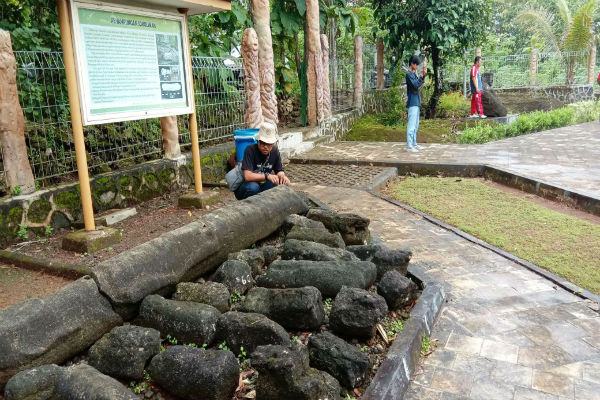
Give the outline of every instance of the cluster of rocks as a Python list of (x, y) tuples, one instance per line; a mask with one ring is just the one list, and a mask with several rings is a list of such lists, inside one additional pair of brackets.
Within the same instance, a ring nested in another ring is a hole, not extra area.
[[(5, 400), (70, 398), (101, 399), (132, 399), (138, 397), (119, 381), (142, 380), (146, 370), (153, 382), (169, 393), (187, 399), (231, 399), (239, 383), (238, 354), (249, 354), (251, 366), (259, 373), (256, 384), (257, 397), (261, 399), (338, 399), (342, 387), (351, 389), (364, 384), (371, 362), (369, 356), (347, 340), (372, 338), (377, 324), (392, 310), (408, 305), (416, 298), (417, 286), (405, 276), (411, 252), (389, 249), (382, 245), (370, 244), (369, 220), (353, 214), (341, 214), (321, 209), (310, 209), (305, 216), (294, 214), (286, 218), (281, 228), (284, 240), (281, 246), (266, 246), (231, 253), (208, 279), (178, 283), (170, 299), (165, 293), (148, 295), (143, 298), (136, 316), (129, 325), (122, 325), (122, 320), (94, 285), (96, 300), (104, 305), (103, 311), (89, 315), (90, 328), (101, 334), (87, 352), (87, 363), (63, 367), (50, 363), (16, 373), (6, 384)], [(311, 332), (307, 347), (291, 340), (289, 332)], [(163, 349), (161, 342), (168, 334), (177, 339), (179, 344)], [(331, 309), (327, 314), (324, 304), (325, 298), (333, 298)], [(0, 349), (7, 344), (9, 339), (0, 337)], [(50, 338), (61, 347), (61, 337)], [(84, 277), (79, 285), (93, 281)], [(82, 342), (78, 351), (86, 350)], [(62, 304), (67, 312), (69, 304)]]

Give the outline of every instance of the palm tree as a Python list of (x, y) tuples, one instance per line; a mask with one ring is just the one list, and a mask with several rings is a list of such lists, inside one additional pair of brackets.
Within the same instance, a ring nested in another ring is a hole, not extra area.
[(596, 0), (589, 0), (572, 15), (570, 11), (566, 0), (554, 0), (555, 11), (544, 7), (525, 9), (517, 14), (516, 22), (537, 37), (545, 40), (547, 50), (558, 51), (565, 66), (566, 84), (572, 84), (575, 64), (575, 58), (572, 53), (591, 49), (595, 45), (594, 40), (593, 19), (596, 6)]

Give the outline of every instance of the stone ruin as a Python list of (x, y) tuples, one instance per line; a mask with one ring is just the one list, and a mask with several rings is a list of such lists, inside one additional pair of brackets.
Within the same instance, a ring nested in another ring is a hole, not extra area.
[(498, 97), (493, 87), (493, 73), (484, 73), (482, 76), (483, 91), (482, 92), (482, 102), (484, 113), (487, 117), (507, 117), (507, 110), (505, 106), (502, 102)]
[[(163, 398), (161, 393), (187, 399), (231, 399), (241, 379), (237, 354), (246, 354), (256, 375), (255, 396), (260, 399), (340, 399), (342, 387), (349, 390), (365, 384), (371, 364), (370, 356), (359, 349), (357, 340), (368, 340), (375, 335), (376, 325), (391, 311), (410, 305), (416, 298), (419, 287), (406, 276), (411, 251), (391, 249), (370, 241), (369, 220), (353, 214), (339, 214), (328, 209), (309, 207), (306, 199), (286, 187), (279, 187), (248, 199), (219, 209), (199, 220), (120, 254), (98, 266), (93, 278), (84, 277), (44, 299), (28, 299), (0, 312), (0, 381), (6, 400), (29, 399), (138, 399), (138, 395), (126, 387), (128, 382), (149, 378), (161, 391), (145, 398)], [(308, 336), (305, 344), (294, 338), (295, 334)], [(178, 339), (163, 346), (165, 337)], [(329, 310), (324, 299), (333, 299)], [(267, 237), (257, 248), (251, 245)]]

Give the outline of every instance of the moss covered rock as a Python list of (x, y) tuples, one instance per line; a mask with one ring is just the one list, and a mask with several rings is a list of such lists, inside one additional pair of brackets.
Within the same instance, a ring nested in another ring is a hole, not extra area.
[(27, 216), (29, 221), (36, 223), (41, 223), (45, 222), (48, 216), (52, 209), (52, 205), (47, 199), (43, 199), (36, 200), (29, 206)]

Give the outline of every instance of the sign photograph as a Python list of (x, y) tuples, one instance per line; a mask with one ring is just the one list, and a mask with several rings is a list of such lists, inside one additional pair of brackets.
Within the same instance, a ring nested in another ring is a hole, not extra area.
[(82, 106), (82, 115), (84, 125), (193, 113), (190, 72), (188, 66), (187, 33), (183, 15), (137, 10), (130, 10), (119, 7), (75, 2), (72, 7), (75, 49)]

